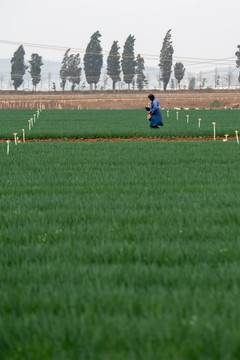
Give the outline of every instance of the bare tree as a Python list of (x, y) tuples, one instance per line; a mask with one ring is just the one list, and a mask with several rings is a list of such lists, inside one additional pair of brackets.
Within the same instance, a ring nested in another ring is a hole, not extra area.
[(11, 90), (12, 90), (13, 85), (11, 80), (9, 80), (8, 85), (8, 89)]
[(161, 70), (159, 69), (157, 76), (157, 80), (159, 89), (161, 89), (162, 82), (161, 77)]
[[(237, 56), (236, 65), (237, 68), (240, 68), (240, 45), (236, 46), (238, 47), (238, 51), (234, 54)], [(238, 81), (240, 85), (240, 72), (239, 70)]]
[(175, 82), (173, 78), (171, 78), (170, 82), (170, 86), (171, 90), (174, 90), (175, 88)]
[(218, 88), (220, 84), (220, 75), (218, 74), (218, 70), (216, 67), (214, 77), (214, 82), (215, 88)]
[(6, 73), (0, 73), (0, 87), (2, 90), (3, 86), (3, 82), (6, 76)]
[(102, 81), (103, 83), (103, 90), (105, 90), (108, 82), (108, 78), (109, 79), (106, 72), (104, 72)]
[(27, 88), (30, 89), (31, 84), (30, 86), (31, 79), (31, 77), (28, 71), (25, 76), (25, 78), (27, 82)]
[(202, 82), (203, 76), (201, 71), (200, 71), (198, 76), (199, 86), (200, 90), (202, 87)]
[(48, 91), (52, 90), (51, 89), (51, 74), (49, 71), (48, 76)]
[(232, 77), (233, 73), (231, 68), (229, 65), (228, 73), (227, 71), (226, 78), (228, 86), (229, 89), (231, 86), (232, 81)]
[(149, 73), (147, 73), (146, 75), (145, 86), (146, 84), (146, 89), (149, 89), (150, 77)]

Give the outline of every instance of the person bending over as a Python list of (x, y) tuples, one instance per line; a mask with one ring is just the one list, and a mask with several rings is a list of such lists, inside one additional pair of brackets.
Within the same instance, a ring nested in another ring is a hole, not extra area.
[(149, 112), (150, 116), (150, 127), (153, 128), (158, 128), (159, 126), (163, 126), (163, 122), (160, 105), (158, 101), (153, 94), (149, 94), (148, 97), (151, 102), (151, 107), (146, 106), (145, 109)]

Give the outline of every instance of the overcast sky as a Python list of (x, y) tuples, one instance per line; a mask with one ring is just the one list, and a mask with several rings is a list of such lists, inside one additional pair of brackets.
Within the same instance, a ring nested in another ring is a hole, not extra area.
[[(157, 66), (158, 59), (164, 36), (168, 30), (172, 29), (172, 43), (174, 50), (174, 60), (183, 62), (186, 67), (194, 68), (194, 64), (200, 63), (205, 69), (212, 58), (214, 65), (218, 63), (216, 60), (222, 59), (219, 64), (235, 66), (237, 46), (240, 42), (239, 20), (240, 8), (240, 0), (153, 0), (149, 1), (137, 0), (47, 0), (0, 0), (1, 7), (0, 40), (57, 46), (85, 49), (93, 33), (98, 29), (102, 35), (101, 42), (103, 50), (108, 52), (113, 41), (117, 39), (122, 50), (125, 41), (129, 34), (134, 35), (135, 39), (135, 54), (147, 55), (148, 65)], [(32, 48), (25, 45), (26, 56), (30, 57), (31, 53), (36, 52), (43, 56), (43, 58), (53, 60), (62, 60), (64, 50), (47, 50), (43, 48)], [(18, 45), (13, 45), (0, 43), (0, 58), (11, 58)], [(206, 65), (204, 60), (197, 60), (198, 58), (206, 59)]]

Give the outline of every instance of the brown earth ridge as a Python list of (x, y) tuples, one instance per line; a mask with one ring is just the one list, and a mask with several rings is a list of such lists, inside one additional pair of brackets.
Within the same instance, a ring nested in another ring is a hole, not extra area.
[[(143, 138), (145, 137), (135, 138), (103, 138), (99, 137), (101, 138), (61, 138), (53, 139), (55, 138), (43, 139), (26, 139), (25, 141), (26, 143), (33, 142), (41, 142), (39, 143), (48, 142), (94, 142), (92, 143), (101, 142), (143, 142), (148, 141), (167, 142), (171, 141), (178, 142), (185, 141), (190, 142), (199, 141), (234, 141), (236, 140), (236, 137), (228, 137), (228, 140), (224, 137), (216, 137), (216, 140), (212, 137), (187, 137), (157, 138), (151, 137)], [(6, 142), (6, 139), (0, 139), (0, 143)], [(9, 141), (14, 143), (14, 139)], [(24, 141), (20, 140), (18, 141), (21, 143)]]
[(172, 91), (147, 90), (141, 91), (94, 91), (58, 92), (46, 92), (0, 91), (0, 109), (36, 109), (43, 105), (45, 109), (75, 109), (79, 110), (84, 109), (136, 109), (144, 109), (148, 101), (147, 97), (149, 93), (153, 93), (159, 101), (162, 109), (172, 109), (176, 108), (181, 109), (211, 109), (213, 102), (217, 100), (219, 105), (218, 109), (240, 108), (240, 89), (236, 90), (217, 90), (209, 89), (207, 90), (196, 90), (190, 91), (186, 90)]

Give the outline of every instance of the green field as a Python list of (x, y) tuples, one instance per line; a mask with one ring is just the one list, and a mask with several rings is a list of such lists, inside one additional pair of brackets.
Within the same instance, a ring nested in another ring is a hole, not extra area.
[[(240, 181), (240, 147), (235, 141), (167, 142), (42, 143), (10, 144), (10, 154), (6, 156), (6, 143), (0, 144), (0, 321), (0, 359), (7, 360), (109, 360), (189, 360), (238, 360), (240, 356), (240, 267), (239, 263), (240, 245), (240, 208), (239, 203)], [(54, 134), (50, 119), (55, 123), (55, 137), (70, 136), (73, 125), (78, 123), (79, 111), (43, 111), (31, 134), (38, 137)], [(20, 130), (29, 112), (4, 112), (0, 112), (1, 131), (7, 138), (17, 123)], [(145, 113), (139, 111), (129, 121), (130, 112), (119, 113), (122, 123), (116, 119), (117, 133), (126, 134), (125, 124), (131, 124), (139, 112), (137, 130), (147, 137)], [(97, 136), (109, 133), (109, 124), (114, 125), (113, 118), (103, 122), (106, 112), (93, 112), (95, 124), (101, 119), (100, 126), (90, 130)], [(233, 116), (227, 125), (234, 129), (239, 120), (237, 111), (211, 112), (224, 127), (224, 113)], [(74, 136), (88, 136), (87, 120), (82, 135), (80, 125)], [(64, 115), (69, 114), (69, 123), (64, 130)], [(169, 127), (176, 120), (169, 118)], [(185, 128), (179, 125), (179, 131)]]
[[(31, 118), (36, 111), (28, 110), (0, 110), (0, 138), (13, 138), (13, 132), (17, 132), (20, 139), (22, 135), (22, 129), (24, 128), (28, 138), (70, 138), (113, 137), (196, 137), (204, 136), (207, 137), (213, 137), (213, 127), (212, 122), (216, 122), (216, 136), (224, 136), (226, 133), (235, 137), (235, 130), (240, 131), (240, 110), (180, 110), (177, 119), (176, 110), (170, 110), (168, 119), (166, 110), (163, 111), (164, 128), (156, 129), (150, 129), (146, 110), (58, 110), (42, 111), (39, 119), (34, 125), (32, 130), (28, 132), (28, 119)], [(202, 118), (200, 128), (198, 128), (198, 118)], [(189, 123), (187, 123), (186, 115), (189, 115)]]

